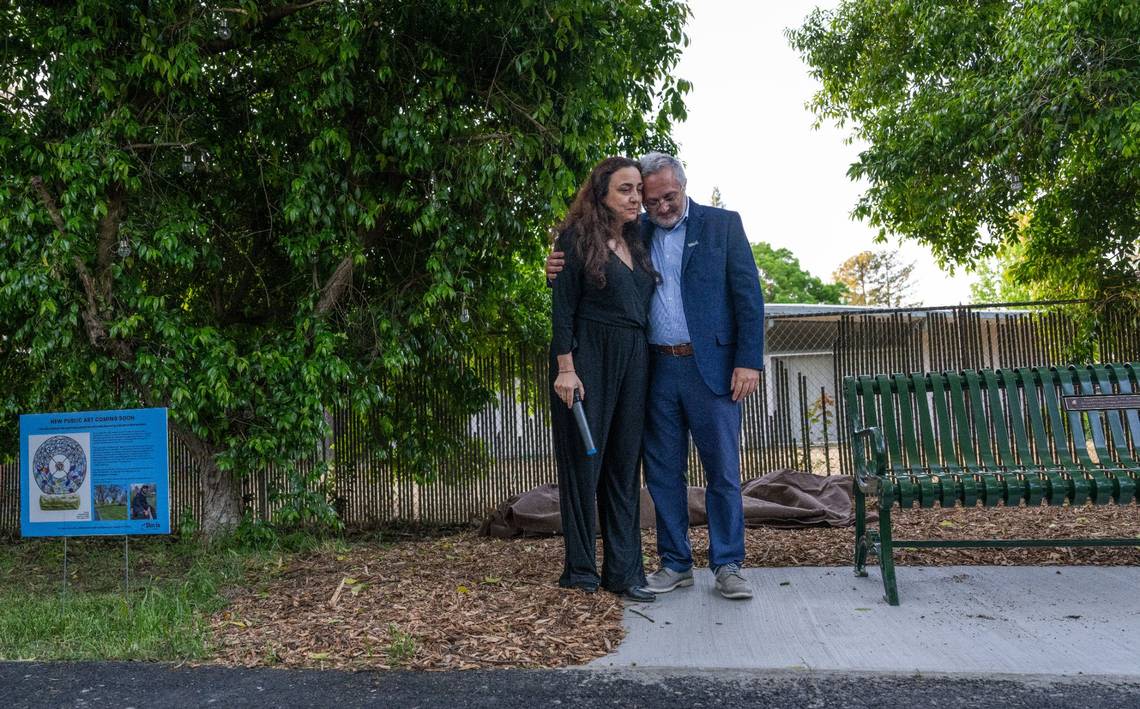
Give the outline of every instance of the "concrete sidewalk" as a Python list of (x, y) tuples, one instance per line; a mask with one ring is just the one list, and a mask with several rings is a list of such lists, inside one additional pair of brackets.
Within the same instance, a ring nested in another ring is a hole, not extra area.
[(901, 606), (887, 606), (878, 567), (869, 567), (870, 577), (857, 579), (849, 568), (761, 568), (744, 570), (756, 593), (752, 601), (729, 601), (717, 595), (710, 571), (697, 570), (694, 586), (661, 595), (655, 603), (626, 605), (624, 622), (629, 633), (616, 652), (589, 664), (589, 668), (642, 667), (706, 669), (882, 671), (1140, 678), (1140, 567), (897, 567)]

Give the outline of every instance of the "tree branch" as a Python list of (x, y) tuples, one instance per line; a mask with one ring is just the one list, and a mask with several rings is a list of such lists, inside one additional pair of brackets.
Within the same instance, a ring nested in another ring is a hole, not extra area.
[(349, 254), (344, 256), (322, 289), (320, 298), (316, 307), (316, 311), (319, 316), (324, 316), (333, 308), (351, 281), (354, 268), (353, 255)]
[[(72, 260), (85, 294), (85, 306), (82, 314), (90, 343), (97, 348), (102, 348), (106, 337), (106, 329), (101, 317), (96, 284), (82, 259), (75, 255)], [(33, 176), (31, 182), (48, 212), (60, 236), (66, 237), (68, 233), (61, 213), (55, 200), (39, 176)]]
[(122, 187), (116, 184), (109, 190), (107, 214), (100, 220), (96, 250), (96, 265), (95, 272), (97, 293), (104, 308), (109, 308), (111, 300), (112, 288), (112, 271), (111, 264), (116, 238), (118, 234), (124, 208)]
[(530, 123), (543, 135), (553, 139), (554, 135), (550, 128), (537, 121), (526, 108), (517, 102), (503, 90), (497, 87), (493, 87), (489, 90), (488, 95), (497, 94), (502, 97), (504, 101), (520, 115)]
[[(316, 309), (317, 315), (323, 317), (333, 309), (351, 282), (354, 269), (353, 256), (351, 252), (343, 257), (330, 277), (322, 288)], [(387, 219), (382, 216), (377, 221), (375, 227), (364, 234), (362, 238), (362, 246), (365, 251), (372, 246), (386, 231)]]
[(189, 141), (185, 142), (163, 142), (141, 143), (129, 143), (119, 146), (124, 149), (133, 151), (152, 150), (173, 147), (182, 148), (184, 150), (197, 144), (197, 141)]
[(48, 211), (56, 228), (61, 235), (66, 236), (67, 232), (61, 213), (54, 198), (48, 191), (41, 177), (37, 176), (32, 176), (31, 182)]

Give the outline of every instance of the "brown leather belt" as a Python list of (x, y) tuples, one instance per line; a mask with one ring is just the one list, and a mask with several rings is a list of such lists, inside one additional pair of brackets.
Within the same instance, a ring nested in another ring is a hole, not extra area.
[(665, 345), (651, 344), (650, 346), (654, 352), (667, 355), (681, 357), (693, 355), (693, 347), (691, 343), (685, 343), (677, 345)]

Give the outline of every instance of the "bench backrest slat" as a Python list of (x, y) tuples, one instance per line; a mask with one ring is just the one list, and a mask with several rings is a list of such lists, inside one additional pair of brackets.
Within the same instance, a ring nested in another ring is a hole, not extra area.
[(892, 377), (894, 386), (892, 387), (897, 402), (899, 426), (901, 431), (908, 469), (915, 470), (923, 468), (922, 458), (919, 452), (915, 424), (915, 413), (910, 390), (911, 379), (906, 374), (896, 374)]
[(1053, 450), (1060, 464), (1066, 468), (1072, 470), (1077, 468), (1077, 463), (1074, 459), (1072, 449), (1073, 443), (1062, 411), (1061, 402), (1058, 392), (1061, 376), (1056, 367), (1037, 368), (1036, 371), (1042, 383), (1041, 396), (1044, 402), (1045, 408), (1053, 443)]
[[(1120, 388), (1120, 394), (1136, 394), (1140, 388), (1135, 383), (1138, 372), (1131, 364), (1109, 365), (1115, 380)], [(1124, 415), (1131, 438), (1133, 449), (1140, 453), (1140, 409), (1125, 410)]]
[[(1066, 406), (1065, 396), (1126, 396), (1140, 393), (1139, 365), (1131, 363), (1111, 365), (1021, 368), (920, 374), (899, 374), (852, 377), (845, 379), (848, 421), (851, 426), (880, 426), (887, 449), (888, 468), (894, 475), (1012, 470), (1067, 472), (1079, 481), (1072, 483), (1074, 496), (1091, 483), (1099, 496), (1119, 478), (1112, 469), (1136, 469), (1140, 455), (1140, 410), (1123, 408), (1073, 410)], [(1051, 477), (1054, 489), (1061, 478)]]
[(1044, 419), (1045, 407), (1043, 403), (1048, 391), (1053, 391), (1055, 396), (1055, 389), (1051, 379), (1043, 379), (1037, 369), (1025, 367), (1018, 369), (1019, 377), (1025, 384), (1022, 390), (1028, 417), (1035, 458), (1039, 467), (1054, 469), (1060, 466), (1052, 448)]
[[(1103, 412), (1087, 411), (1085, 419), (1089, 429), (1098, 460), (1103, 463), (1113, 459), (1108, 450)], [(1084, 395), (1094, 395), (1098, 393), (1090, 368), (1070, 366), (1070, 370), (1075, 374), (1079, 385), (1079, 392)]]
[[(1137, 467), (1136, 461), (1132, 458), (1124, 430), (1124, 422), (1120, 411), (1111, 409), (1105, 411), (1104, 415), (1111, 438), (1113, 450), (1116, 462), (1128, 467)], [(1117, 394), (1112, 375), (1108, 367), (1099, 366), (1094, 368), (1095, 377), (1102, 393), (1107, 394)], [(1127, 388), (1130, 383), (1125, 379), (1122, 386)], [(1121, 386), (1121, 382), (1115, 381), (1116, 386)], [(1128, 393), (1122, 391), (1118, 393)]]
[(970, 418), (966, 408), (967, 395), (963, 385), (965, 378), (962, 374), (955, 372), (949, 372), (946, 374), (949, 385), (950, 404), (955, 418), (955, 430), (957, 435), (958, 447), (964, 467), (968, 470), (977, 470), (981, 468), (981, 462), (976, 452), (977, 448), (974, 444), (975, 439)]
[(978, 372), (968, 370), (964, 373), (971, 407), (974, 427), (976, 434), (974, 440), (978, 446), (980, 462), (983, 467), (990, 470), (998, 469), (998, 464), (995, 458), (990, 441), (990, 427), (980, 386), (981, 376)]
[(959, 470), (961, 462), (955, 442), (953, 432), (953, 427), (947, 402), (949, 387), (946, 377), (940, 373), (931, 373), (929, 377), (931, 384), (931, 395), (935, 411), (940, 448), (940, 456), (944, 469)]
[[(1112, 366), (1115, 378), (1121, 384), (1121, 393), (1140, 393), (1140, 362), (1136, 365), (1128, 364)], [(1140, 452), (1140, 409), (1132, 409), (1125, 412), (1134, 451)]]
[[(1068, 430), (1073, 442), (1073, 450), (1080, 465), (1085, 468), (1095, 468), (1096, 464), (1092, 460), (1088, 451), (1088, 441), (1081, 411), (1071, 411), (1067, 412)], [(1070, 368), (1063, 369), (1057, 368), (1057, 374), (1063, 396), (1072, 396), (1078, 392), (1074, 384), (1075, 374)]]
[(912, 377), (914, 387), (915, 409), (918, 416), (918, 432), (928, 469), (933, 473), (941, 473), (944, 469), (943, 461), (940, 455), (934, 432), (931, 411), (933, 400), (945, 394), (939, 390), (928, 391), (927, 382), (927, 377), (921, 376)]
[[(1021, 371), (1007, 368), (1000, 371), (1009, 417), (1009, 423), (1014, 433), (1013, 439), (1019, 465), (1023, 468), (1030, 469), (1037, 467), (1037, 460), (1031, 448), (1027, 426), (1029, 400), (1019, 385), (1024, 380), (1021, 376)], [(1035, 386), (1031, 375), (1026, 383), (1025, 390), (1034, 389)]]
[(877, 375), (875, 379), (875, 389), (879, 395), (877, 400), (881, 408), (881, 424), (887, 444), (891, 469), (895, 474), (900, 474), (908, 469), (900, 447), (900, 437), (897, 425), (890, 378), (886, 375)]
[(995, 446), (997, 450), (999, 467), (1008, 469), (1018, 467), (1018, 462), (1011, 448), (1010, 444), (1012, 437), (1009, 431), (1008, 421), (1009, 413), (1006, 408), (1008, 393), (1004, 392), (1001, 384), (998, 379), (998, 373), (993, 370), (981, 370), (982, 380), (986, 387), (986, 397), (989, 408), (989, 417), (990, 425), (994, 435)]

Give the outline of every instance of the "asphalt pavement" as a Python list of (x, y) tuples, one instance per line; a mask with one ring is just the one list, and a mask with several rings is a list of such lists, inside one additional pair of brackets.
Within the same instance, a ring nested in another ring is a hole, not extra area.
[(334, 707), (341, 709), (356, 707), (531, 709), (535, 707), (711, 708), (754, 707), (829, 709), (939, 707), (945, 709), (992, 706), (1007, 709), (1134, 709), (1140, 705), (1140, 685), (1116, 682), (1060, 680), (1040, 677), (940, 676), (811, 672), (805, 671), (774, 673), (733, 671), (708, 672), (635, 669), (593, 671), (523, 670), (451, 672), (355, 672), (275, 669), (185, 668), (139, 663), (0, 663), (0, 693), (5, 707), (13, 709), (52, 707), (290, 707)]

